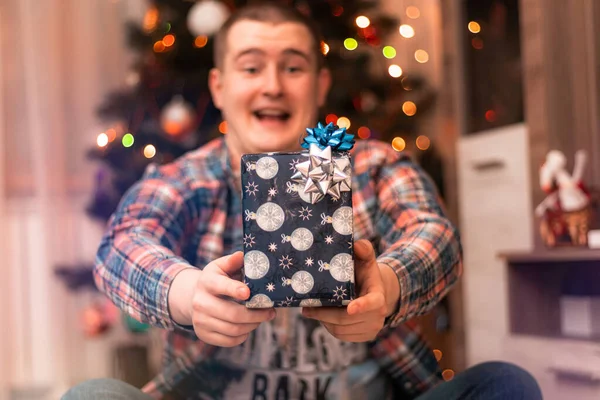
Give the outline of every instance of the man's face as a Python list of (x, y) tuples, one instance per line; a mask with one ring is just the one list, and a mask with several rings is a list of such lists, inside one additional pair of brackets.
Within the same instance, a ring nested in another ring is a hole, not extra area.
[(323, 105), (330, 83), (329, 71), (318, 68), (311, 35), (306, 27), (298, 23), (286, 22), (277, 24), (245, 20), (233, 24), (228, 33), (222, 66), (212, 71), (209, 82), (215, 104), (221, 111), (228, 124), (227, 143), (240, 154), (249, 153), (292, 150), (298, 149), (306, 128), (314, 125), (319, 107)]

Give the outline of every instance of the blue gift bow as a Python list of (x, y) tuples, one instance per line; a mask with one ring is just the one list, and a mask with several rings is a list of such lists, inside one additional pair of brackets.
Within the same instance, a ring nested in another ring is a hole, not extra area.
[(346, 151), (351, 150), (355, 142), (354, 139), (354, 135), (347, 133), (346, 128), (341, 128), (331, 122), (325, 126), (320, 122), (318, 122), (316, 128), (307, 128), (306, 130), (308, 134), (303, 140), (302, 147), (309, 150), (310, 145), (314, 144), (323, 149), (330, 145), (333, 151)]

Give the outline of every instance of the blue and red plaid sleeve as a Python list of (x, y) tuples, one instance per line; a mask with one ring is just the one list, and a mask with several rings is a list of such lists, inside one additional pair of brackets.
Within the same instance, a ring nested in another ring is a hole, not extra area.
[[(378, 262), (390, 266), (398, 277), (400, 285), (400, 300), (396, 312), (388, 318), (386, 326), (396, 326), (400, 323), (427, 312), (446, 294), (462, 273), (461, 248), (458, 231), (455, 227), (445, 216), (434, 184), (425, 172), (406, 155), (394, 152), (388, 145), (369, 145), (369, 150), (364, 155), (366, 164), (376, 159), (385, 160), (375, 174), (374, 193), (378, 207), (374, 218), (375, 230), (379, 233)], [(358, 169), (362, 159), (357, 159)]]
[(137, 320), (167, 329), (174, 329), (175, 325), (170, 316), (167, 301), (169, 288), (175, 276), (184, 269), (192, 267), (181, 255), (185, 241), (186, 233), (193, 232), (198, 220), (198, 207), (191, 205), (190, 197), (193, 192), (188, 190), (175, 165), (166, 167), (149, 169), (141, 181), (135, 184), (124, 196), (118, 208), (111, 218), (97, 253), (94, 272), (96, 284), (119, 308)]

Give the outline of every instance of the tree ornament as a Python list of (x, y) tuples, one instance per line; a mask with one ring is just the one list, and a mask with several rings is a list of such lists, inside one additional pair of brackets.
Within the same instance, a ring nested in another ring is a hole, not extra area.
[(183, 134), (188, 133), (193, 129), (195, 122), (195, 116), (193, 108), (187, 103), (185, 101), (182, 96), (176, 96), (163, 108), (161, 115), (161, 127), (166, 133), (172, 136), (179, 136)]
[(216, 33), (229, 16), (229, 10), (222, 2), (213, 0), (203, 0), (196, 3), (190, 10), (187, 17), (187, 23), (189, 31), (196, 36), (210, 36)]

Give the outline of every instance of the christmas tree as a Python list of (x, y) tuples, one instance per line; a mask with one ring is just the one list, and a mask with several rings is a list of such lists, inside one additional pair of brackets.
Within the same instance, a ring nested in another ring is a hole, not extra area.
[[(166, 163), (226, 132), (226, 125), (212, 103), (207, 84), (208, 73), (212, 67), (213, 35), (232, 11), (250, 2), (233, 0), (150, 0), (142, 23), (128, 23), (128, 43), (138, 56), (127, 78), (125, 88), (108, 96), (99, 108), (99, 115), (106, 124), (106, 131), (98, 136), (98, 146), (90, 151), (89, 156), (103, 165), (97, 173), (95, 192), (88, 209), (90, 216), (105, 222), (115, 209), (122, 195), (142, 174), (149, 163)], [(397, 50), (385, 43), (390, 34), (401, 34), (407, 38), (415, 32), (397, 30), (401, 22), (381, 13), (377, 1), (301, 0), (281, 2), (291, 4), (318, 22), (323, 38), (321, 48), (334, 79), (327, 103), (320, 120), (346, 127), (361, 139), (376, 138), (387, 140), (399, 134), (409, 137), (417, 132), (416, 109), (422, 117), (434, 98), (424, 81), (415, 76), (406, 76), (398, 65), (387, 66), (385, 58), (394, 59)], [(395, 149), (403, 150), (405, 141), (391, 142)]]

